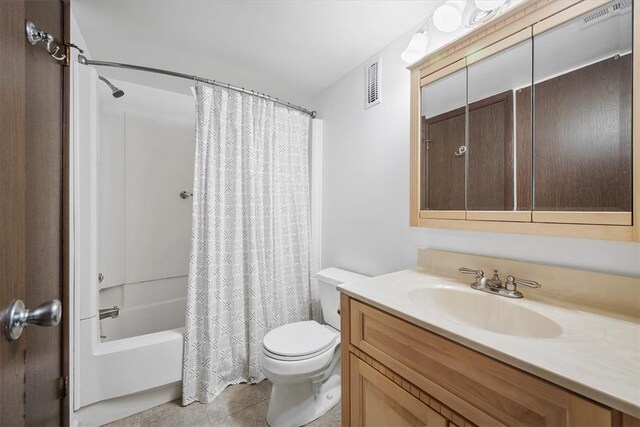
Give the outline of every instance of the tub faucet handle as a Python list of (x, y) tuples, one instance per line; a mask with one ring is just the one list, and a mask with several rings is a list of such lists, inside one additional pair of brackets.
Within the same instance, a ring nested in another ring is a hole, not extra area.
[(103, 309), (99, 309), (99, 319), (102, 320), (108, 318), (117, 318), (119, 315), (120, 308), (117, 306), (113, 306), (115, 307)]

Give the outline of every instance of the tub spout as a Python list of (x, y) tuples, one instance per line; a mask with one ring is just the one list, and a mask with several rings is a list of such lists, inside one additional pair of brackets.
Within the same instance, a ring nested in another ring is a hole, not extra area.
[(119, 307), (115, 306), (111, 308), (101, 309), (99, 311), (99, 319), (102, 320), (108, 318), (117, 318), (119, 315)]

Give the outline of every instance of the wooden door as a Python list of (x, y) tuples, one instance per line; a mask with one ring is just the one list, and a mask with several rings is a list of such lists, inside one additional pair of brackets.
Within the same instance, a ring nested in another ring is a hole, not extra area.
[(446, 427), (448, 423), (446, 419), (408, 392), (353, 355), (350, 355), (350, 421), (349, 425), (354, 426), (380, 427), (395, 426), (399, 427), (412, 426), (423, 426)]
[(423, 175), (424, 179), (422, 187), (424, 192), (422, 200), (422, 209), (435, 210), (465, 210), (465, 155), (455, 155), (460, 146), (465, 146), (465, 108), (460, 108), (429, 119), (423, 123), (426, 137), (423, 141)]
[[(47, 53), (43, 44), (30, 46), (25, 39), (25, 20), (31, 20), (42, 30), (62, 39), (65, 34), (65, 20), (69, 8), (61, 1), (12, 0), (0, 2), (0, 125), (1, 132), (0, 151), (0, 310), (4, 311), (13, 299), (22, 299), (28, 309), (54, 298), (64, 301), (67, 280), (65, 239), (67, 223), (65, 203), (67, 137), (64, 124), (68, 90), (65, 67)], [(28, 326), (17, 341), (9, 342), (2, 334), (0, 341), (0, 426), (36, 425), (41, 426), (58, 425), (62, 423), (64, 399), (60, 399), (60, 380), (67, 372), (63, 362), (63, 333), (67, 324), (64, 320), (60, 326), (47, 328)]]

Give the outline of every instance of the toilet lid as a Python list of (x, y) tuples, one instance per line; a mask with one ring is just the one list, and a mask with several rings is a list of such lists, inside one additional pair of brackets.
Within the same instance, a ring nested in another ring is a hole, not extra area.
[(302, 321), (281, 326), (269, 332), (264, 337), (263, 344), (266, 350), (276, 355), (291, 357), (310, 356), (323, 351), (335, 343), (338, 334), (321, 325), (315, 321)]

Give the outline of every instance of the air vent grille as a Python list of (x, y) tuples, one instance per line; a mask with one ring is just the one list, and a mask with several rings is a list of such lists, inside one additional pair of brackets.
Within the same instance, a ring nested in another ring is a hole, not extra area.
[(623, 14), (632, 10), (632, 0), (621, 0), (603, 8), (595, 11), (584, 18), (584, 26), (588, 27), (604, 20), (610, 18), (614, 16)]
[(365, 104), (365, 108), (369, 108), (380, 103), (381, 94), (380, 89), (380, 57), (374, 61), (370, 63), (365, 67), (366, 77)]

